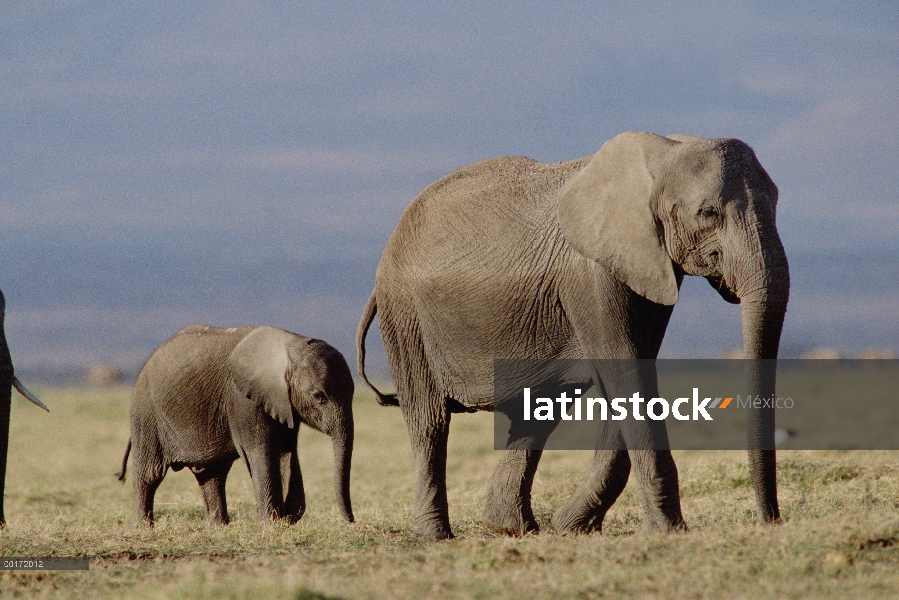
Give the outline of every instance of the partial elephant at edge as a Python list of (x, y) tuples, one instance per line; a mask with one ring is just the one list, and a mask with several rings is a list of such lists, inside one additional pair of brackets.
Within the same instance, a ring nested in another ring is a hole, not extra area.
[(4, 499), (9, 441), (9, 431), (11, 411), (11, 392), (13, 387), (28, 400), (49, 413), (49, 408), (42, 403), (37, 397), (24, 387), (15, 374), (10, 352), (5, 335), (5, 318), (6, 300), (1, 290), (0, 293), (0, 528), (5, 527)]

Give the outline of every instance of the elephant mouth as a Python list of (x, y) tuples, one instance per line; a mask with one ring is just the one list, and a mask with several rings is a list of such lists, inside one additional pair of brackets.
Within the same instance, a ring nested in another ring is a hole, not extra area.
[(735, 291), (728, 285), (723, 276), (707, 276), (706, 279), (725, 301), (734, 304), (739, 304), (740, 300)]

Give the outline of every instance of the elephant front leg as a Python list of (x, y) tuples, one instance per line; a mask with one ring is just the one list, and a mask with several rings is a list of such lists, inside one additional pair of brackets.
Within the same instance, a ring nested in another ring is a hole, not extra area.
[(533, 480), (542, 452), (541, 450), (511, 450), (505, 452), (489, 482), (486, 504), (482, 517), (483, 526), (497, 533), (518, 536), (531, 532), (535, 533), (539, 531), (539, 527), (534, 516), (531, 504), (531, 491)]
[[(637, 417), (636, 407), (632, 417), (619, 422), (619, 430), (625, 446), (628, 450), (631, 466), (638, 483), (644, 514), (643, 530), (655, 531), (687, 530), (682, 514), (680, 503), (678, 472), (672, 456), (665, 421)], [(647, 399), (658, 396), (657, 375), (653, 361), (630, 360), (610, 362), (593, 362), (607, 397)], [(605, 431), (598, 447), (604, 447)], [(615, 477), (611, 471), (606, 477)]]
[(555, 421), (532, 423), (525, 428), (521, 422), (513, 421), (507, 447), (516, 449), (506, 450), (489, 482), (486, 503), (482, 518), (483, 525), (494, 532), (517, 536), (540, 531), (532, 509), (531, 494), (534, 477), (542, 454), (542, 450), (556, 425)]
[(605, 515), (623, 491), (627, 483), (631, 467), (631, 462), (622, 437), (616, 430), (613, 435), (611, 449), (600, 449), (596, 451), (590, 473), (572, 498), (556, 510), (552, 520), (554, 528), (561, 533), (588, 533), (601, 531)]
[(243, 453), (244, 459), (248, 467), (254, 486), (257, 504), (257, 510), (260, 520), (279, 519), (285, 516), (283, 491), (281, 479), (280, 458), (280, 453), (267, 446), (257, 446), (251, 449), (245, 449)]
[(225, 525), (229, 523), (225, 491), (227, 476), (233, 463), (228, 463), (200, 469), (192, 469), (197, 481), (200, 486), (204, 502), (207, 522), (218, 525)]
[(448, 506), (446, 486), (446, 471), (447, 447), (450, 419), (450, 414), (442, 402), (428, 410), (423, 410), (421, 405), (410, 405), (407, 401), (401, 404), (412, 444), (415, 468), (415, 498), (413, 506), (413, 532), (422, 537), (439, 540), (453, 538), (448, 516)]
[(280, 461), (282, 484), (287, 491), (284, 503), (285, 518), (292, 524), (298, 522), (302, 517), (306, 508), (303, 480), (296, 452), (294, 451), (282, 453)]
[(639, 484), (640, 496), (644, 511), (643, 530), (665, 531), (686, 530), (680, 504), (678, 471), (672, 456), (666, 428), (663, 421), (648, 421), (626, 420), (621, 426), (621, 430), (635, 476)]
[(679, 496), (678, 472), (670, 450), (630, 450), (630, 458), (640, 485), (640, 494), (644, 512), (644, 520), (642, 529), (650, 531), (687, 531), (687, 526), (682, 515)]

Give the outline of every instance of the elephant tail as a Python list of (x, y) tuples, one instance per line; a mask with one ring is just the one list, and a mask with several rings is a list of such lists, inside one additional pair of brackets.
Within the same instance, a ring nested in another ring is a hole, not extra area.
[(378, 390), (368, 379), (365, 373), (365, 338), (377, 312), (377, 306), (375, 294), (373, 292), (364, 310), (357, 332), (356, 340), (357, 354), (357, 369), (360, 376), (364, 382), (375, 394), (380, 405), (385, 406), (399, 406), (397, 394), (385, 394)]
[(124, 456), (122, 460), (121, 471), (115, 475), (120, 482), (125, 482), (126, 475), (127, 461), (132, 447), (132, 443), (130, 437), (129, 439)]

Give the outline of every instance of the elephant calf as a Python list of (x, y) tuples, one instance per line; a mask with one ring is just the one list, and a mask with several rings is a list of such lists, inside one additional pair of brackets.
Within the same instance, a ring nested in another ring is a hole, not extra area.
[(228, 523), (225, 489), (226, 478), (234, 461), (242, 457), (249, 470), (255, 489), (258, 510), (261, 518), (283, 518), (294, 524), (305, 512), (305, 498), (297, 451), (297, 432), (300, 421), (327, 434), (333, 439), (336, 495), (345, 520), (353, 522), (349, 486), (354, 430), (352, 410), (353, 380), (342, 354), (324, 342), (270, 327), (219, 328), (196, 325), (183, 329), (153, 352), (137, 379), (131, 403), (131, 435), (118, 479), (124, 481), (128, 454), (133, 450), (135, 521), (153, 523), (153, 497), (169, 466), (176, 472), (186, 466), (194, 473), (202, 491), (208, 521), (221, 524)]

